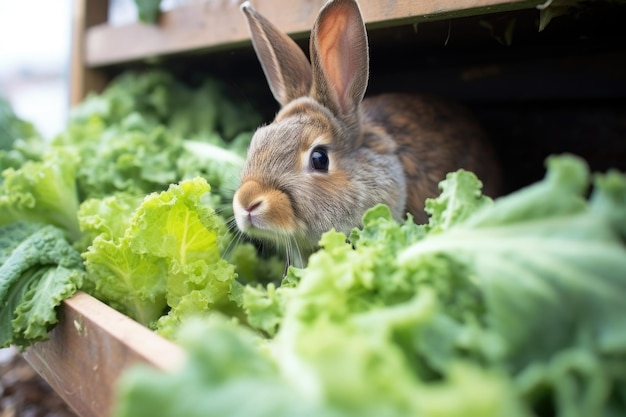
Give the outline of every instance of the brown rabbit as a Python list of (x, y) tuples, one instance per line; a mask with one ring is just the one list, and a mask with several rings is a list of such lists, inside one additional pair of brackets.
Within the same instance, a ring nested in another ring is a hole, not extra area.
[(474, 172), (484, 181), (486, 194), (495, 194), (499, 175), (491, 149), (486, 145), (483, 132), (462, 107), (431, 96), (389, 94), (363, 100), (368, 81), (369, 63), (367, 36), (358, 4), (355, 0), (331, 0), (320, 11), (311, 33), (310, 46), (311, 64), (297, 44), (246, 3), (240, 6), (249, 24), (253, 45), (274, 96), (282, 107), (271, 124), (259, 128), (252, 139), (242, 174), (240, 187), (234, 196), (233, 207), (238, 229), (252, 237), (271, 242), (287, 252), (288, 260), (296, 266), (304, 265), (308, 256), (315, 248), (322, 234), (332, 228), (347, 233), (360, 224), (364, 212), (378, 203), (387, 203), (396, 219), (402, 219), (408, 211), (420, 222), (425, 221), (424, 200), (439, 195), (438, 184), (448, 172), (463, 168)]

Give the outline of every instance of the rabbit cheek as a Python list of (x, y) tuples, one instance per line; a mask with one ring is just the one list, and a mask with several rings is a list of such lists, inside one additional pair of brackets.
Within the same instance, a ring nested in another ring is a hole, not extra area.
[(233, 208), (237, 225), (241, 231), (254, 235), (267, 235), (263, 232), (259, 233), (259, 231), (268, 231), (280, 234), (292, 234), (297, 227), (292, 206), (287, 195), (281, 191), (264, 187), (255, 181), (245, 181), (235, 195), (233, 202)]

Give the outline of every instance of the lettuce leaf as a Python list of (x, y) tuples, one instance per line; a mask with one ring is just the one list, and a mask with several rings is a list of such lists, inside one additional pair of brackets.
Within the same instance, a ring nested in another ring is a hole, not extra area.
[[(190, 360), (179, 371), (169, 374), (144, 366), (132, 369), (123, 376), (118, 387), (119, 400), (115, 406), (114, 415), (119, 416), (147, 417), (157, 415), (165, 417), (183, 416), (187, 417), (237, 415), (253, 417), (270, 416), (337, 416), (321, 404), (315, 404), (300, 396), (281, 378), (277, 369), (269, 358), (261, 354), (256, 347), (257, 336), (217, 316), (213, 316), (208, 320), (191, 320), (184, 325), (177, 339), (188, 351)], [(216, 343), (205, 343), (211, 339)], [(198, 338), (199, 333), (205, 336)]]
[[(235, 315), (241, 303), (239, 285), (236, 281), (235, 267), (222, 258), (220, 249), (221, 241), (226, 235), (225, 223), (207, 202), (210, 198), (210, 187), (204, 179), (197, 177), (171, 186), (164, 192), (149, 194), (134, 211), (128, 220), (121, 220), (131, 207), (126, 193), (100, 200), (88, 200), (81, 208), (81, 223), (91, 225), (92, 229), (102, 231), (83, 255), (88, 275), (85, 286), (89, 292), (145, 325), (155, 327), (165, 335), (172, 335), (182, 318), (208, 312), (213, 309), (227, 311)], [(120, 217), (107, 223), (111, 217)]]
[(48, 332), (57, 321), (56, 308), (63, 300), (73, 295), (80, 286), (84, 277), (84, 271), (80, 255), (67, 241), (62, 230), (50, 225), (20, 221), (0, 227), (0, 320), (3, 324), (0, 328), (0, 347), (6, 347), (12, 344), (24, 348), (34, 342), (47, 339)]
[(77, 216), (79, 201), (77, 190), (75, 173), (79, 161), (75, 153), (65, 148), (53, 148), (46, 153), (42, 161), (27, 161), (19, 169), (9, 168), (1, 172), (4, 180), (0, 185), (0, 225), (5, 225), (15, 221), (23, 220), (55, 225), (65, 231), (69, 239), (73, 242), (82, 238)]
[[(419, 264), (423, 258), (433, 255), (445, 256), (463, 263), (483, 289), (489, 314), (486, 318), (496, 334), (506, 340), (506, 350), (502, 354), (516, 364), (551, 356), (556, 351), (574, 344), (578, 340), (590, 338), (601, 351), (609, 352), (617, 346), (626, 347), (626, 322), (619, 307), (621, 298), (626, 294), (626, 250), (613, 224), (607, 221), (611, 211), (598, 209), (594, 199), (606, 199), (602, 182), (596, 184), (596, 194), (588, 206), (584, 196), (588, 179), (587, 167), (579, 160), (550, 158), (548, 162), (549, 173), (545, 181), (507, 197), (456, 227), (412, 245), (399, 255), (399, 265), (408, 266)], [(529, 319), (541, 311), (541, 318)], [(622, 207), (612, 207), (621, 213)]]
[(0, 172), (8, 168), (18, 169), (24, 163), (28, 160), (40, 160), (42, 156), (42, 150), (45, 146), (43, 139), (33, 124), (18, 117), (15, 113), (11, 105), (4, 97), (0, 96)]

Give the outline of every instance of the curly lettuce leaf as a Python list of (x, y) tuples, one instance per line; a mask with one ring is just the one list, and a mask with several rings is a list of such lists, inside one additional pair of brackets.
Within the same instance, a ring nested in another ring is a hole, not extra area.
[(171, 183), (178, 180), (177, 161), (182, 152), (182, 139), (173, 135), (163, 127), (155, 127), (149, 124), (138, 113), (132, 113), (123, 120), (119, 126), (112, 126), (102, 133), (97, 141), (86, 143), (80, 147), (81, 164), (76, 173), (81, 192), (88, 197), (103, 197), (119, 192), (124, 192), (141, 195), (164, 189)]
[(143, 196), (139, 196), (127, 193), (115, 193), (117, 194), (102, 198), (91, 198), (84, 201), (80, 204), (78, 215), (80, 227), (83, 232), (87, 237), (90, 242), (99, 235), (107, 239), (111, 239), (115, 237), (123, 236), (125, 231), (130, 225), (132, 215), (143, 200)]
[(108, 239), (104, 236), (98, 236), (93, 241), (92, 245), (82, 254), (87, 272), (84, 288), (88, 293), (110, 305), (114, 308), (148, 327), (164, 313), (166, 307), (165, 286), (165, 279), (167, 272), (167, 264), (164, 259), (148, 254), (138, 254), (131, 251), (131, 239), (126, 237), (112, 239)]
[(221, 143), (215, 144), (199, 140), (184, 140), (183, 145), (183, 151), (177, 162), (178, 172), (183, 179), (193, 178), (199, 176), (203, 177), (211, 184), (214, 200), (213, 205), (219, 208), (223, 217), (227, 218), (232, 215), (232, 200), (240, 179), (239, 178), (245, 156), (245, 152), (236, 151), (222, 141), (220, 137), (214, 134)]
[(243, 292), (243, 305), (246, 315), (247, 323), (253, 328), (259, 330), (270, 337), (274, 337), (278, 330), (284, 318), (284, 312), (290, 296), (292, 295), (297, 284), (293, 278), (293, 274), (298, 273), (292, 271), (282, 282), (278, 287), (273, 283), (269, 283), (265, 286), (258, 285), (254, 286), (250, 285), (245, 286)]
[(0, 186), (0, 225), (22, 220), (52, 224), (64, 230), (72, 242), (81, 239), (81, 233), (77, 217), (79, 202), (76, 184), (76, 171), (79, 161), (75, 153), (65, 148), (51, 148), (42, 161), (27, 161), (18, 169), (10, 168), (2, 172), (4, 180)]
[(229, 202), (237, 186), (239, 174), (252, 131), (263, 121), (248, 101), (236, 102), (229, 96), (227, 87), (216, 79), (204, 78), (193, 88), (180, 82), (169, 73), (161, 70), (125, 72), (113, 80), (103, 93), (91, 95), (72, 111), (67, 129), (54, 140), (54, 146), (74, 146), (81, 159), (77, 174), (79, 190), (82, 198), (100, 198), (116, 192), (127, 192), (140, 195), (164, 190), (172, 183), (202, 175), (212, 185), (213, 195), (220, 207), (230, 210)]
[(135, 367), (124, 375), (118, 388), (118, 400), (113, 414), (118, 417), (145, 417), (157, 415), (165, 417), (184, 416), (188, 417), (238, 415), (253, 417), (272, 416), (337, 416), (322, 405), (313, 403), (294, 392), (280, 376), (274, 364), (259, 352), (255, 345), (256, 336), (224, 320), (213, 317), (208, 322), (192, 321), (183, 326), (183, 333), (176, 338), (188, 351), (190, 359), (179, 371), (168, 374), (146, 367)]
[(462, 221), (484, 206), (492, 205), (492, 200), (488, 197), (483, 195), (481, 191), (482, 187), (482, 182), (471, 172), (463, 170), (459, 170), (455, 172), (447, 174), (446, 179), (439, 184), (442, 193), (436, 198), (426, 199), (425, 210), (429, 215), (429, 226), (432, 232), (439, 230), (445, 230)]
[[(626, 380), (626, 372), (610, 373), (609, 368), (626, 357), (626, 322), (624, 318), (623, 300), (626, 295), (626, 249), (623, 241), (626, 177), (615, 174), (597, 179), (592, 199), (587, 204), (585, 197), (588, 180), (588, 171), (583, 161), (573, 157), (548, 158), (548, 173), (543, 181), (497, 201), (493, 206), (480, 211), (465, 221), (446, 231), (417, 242), (399, 254), (399, 264), (413, 270), (431, 260), (443, 258), (454, 260), (465, 267), (484, 297), (484, 340), (491, 340), (490, 346), (479, 343), (473, 347), (479, 356), (502, 365), (524, 382), (524, 392), (530, 396), (547, 391), (560, 411), (575, 410), (572, 415), (602, 415), (615, 404), (610, 392)], [(575, 374), (580, 382), (572, 385)]]
[(220, 244), (226, 233), (225, 223), (206, 202), (210, 199), (210, 187), (204, 179), (198, 177), (170, 186), (167, 191), (147, 195), (127, 221), (117, 219), (109, 229), (100, 226), (100, 219), (107, 219), (129, 210), (127, 195), (123, 194), (99, 201), (90, 201), (81, 212), (81, 222), (103, 232), (95, 238), (91, 247), (83, 254), (89, 277), (86, 284), (93, 295), (114, 306), (145, 325), (156, 327), (163, 335), (172, 335), (179, 322), (185, 318), (215, 310), (221, 310), (236, 314), (241, 301), (240, 290), (234, 266), (226, 262), (221, 256)]
[(0, 95), (0, 172), (8, 168), (18, 169), (24, 163), (29, 160), (40, 160), (42, 157), (42, 150), (45, 148), (43, 139), (33, 124), (18, 117), (15, 113), (9, 102)]
[[(572, 158), (550, 158), (548, 162), (548, 175), (544, 181), (498, 201), (495, 205), (442, 234), (432, 236), (413, 245), (400, 254), (399, 261), (402, 265), (410, 265), (431, 254), (444, 254), (467, 265), (479, 284), (484, 287), (490, 322), (496, 332), (507, 340), (507, 355), (523, 363), (532, 358), (544, 357), (584, 336), (594, 338), (600, 348), (608, 348), (613, 344), (607, 335), (620, 335), (626, 343), (626, 323), (622, 319), (618, 301), (626, 294), (626, 251), (614, 227), (604, 214), (588, 207), (584, 197), (588, 180), (587, 168), (582, 161)], [(549, 338), (539, 337), (546, 332), (546, 327), (551, 329)], [(540, 310), (542, 315), (542, 320), (531, 320)], [(602, 184), (595, 191), (603, 196)], [(516, 277), (504, 281), (501, 276)], [(577, 309), (568, 309), (566, 305), (575, 305)], [(613, 208), (621, 213), (623, 206)], [(607, 326), (613, 327), (614, 331), (608, 331)]]
[[(106, 127), (117, 125), (129, 115), (137, 112), (153, 126), (167, 122), (170, 112), (179, 104), (179, 96), (187, 96), (188, 90), (177, 81), (172, 74), (162, 70), (150, 70), (148, 71), (125, 71), (111, 81), (103, 92), (99, 94), (91, 94), (81, 103), (73, 109), (70, 114), (69, 126), (76, 126), (95, 119), (100, 119)], [(82, 137), (78, 136), (64, 137), (65, 141), (81, 141)]]
[(250, 284), (262, 284), (272, 282), (279, 282), (283, 276), (285, 271), (285, 263), (278, 256), (269, 254), (265, 256), (261, 256), (257, 247), (251, 243), (247, 242), (235, 242), (233, 237), (229, 242), (228, 251), (226, 251), (227, 260), (235, 266), (238, 276), (238, 280), (243, 283)]
[[(177, 339), (189, 353), (188, 361), (178, 370), (168, 373), (144, 366), (134, 368), (124, 374), (118, 387), (118, 399), (114, 413), (115, 417), (172, 416), (231, 416), (240, 415), (262, 417), (312, 416), (345, 417), (358, 415), (366, 417), (420, 415), (438, 416), (523, 417), (529, 416), (514, 396), (510, 380), (501, 373), (461, 364), (454, 367), (449, 381), (428, 385), (415, 381), (393, 347), (393, 343), (379, 338), (380, 334), (368, 335), (365, 327), (342, 334), (342, 326), (318, 327), (315, 342), (302, 341), (309, 360), (315, 358), (318, 362), (304, 363), (294, 382), (285, 372), (283, 363), (292, 360), (291, 356), (277, 358), (267, 354), (262, 340), (244, 328), (219, 316), (213, 316), (208, 319), (188, 321), (182, 327)], [(322, 373), (328, 386), (320, 386), (318, 380), (310, 378), (312, 372)]]
[(81, 256), (67, 241), (63, 231), (55, 226), (19, 221), (0, 227), (0, 322), (4, 323), (0, 328), (0, 346), (5, 347), (11, 344), (24, 348), (37, 341), (47, 339), (48, 332), (57, 321), (56, 307), (65, 299), (73, 295), (81, 285), (84, 277), (84, 271)]

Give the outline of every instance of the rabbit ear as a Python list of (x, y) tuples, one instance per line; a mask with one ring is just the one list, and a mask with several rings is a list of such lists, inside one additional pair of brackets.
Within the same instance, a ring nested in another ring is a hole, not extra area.
[(256, 11), (249, 3), (245, 2), (241, 5), (241, 9), (247, 19), (254, 49), (263, 69), (271, 90), (276, 100), (283, 105), (296, 98), (309, 94), (312, 82), (312, 77), (310, 64), (305, 54), (295, 42), (285, 34), (281, 32), (270, 22)]
[(313, 97), (329, 108), (344, 121), (351, 123), (358, 122), (357, 110), (364, 96), (368, 81), (369, 63), (367, 35), (359, 7), (355, 0), (332, 0), (327, 3), (320, 12), (311, 34), (311, 58), (313, 66)]

